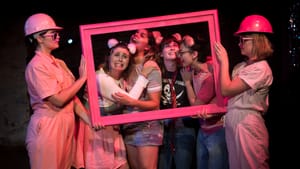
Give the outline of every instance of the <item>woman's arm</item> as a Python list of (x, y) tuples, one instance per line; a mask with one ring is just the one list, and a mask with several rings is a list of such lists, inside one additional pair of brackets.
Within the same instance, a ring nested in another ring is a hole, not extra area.
[(220, 64), (220, 68), (219, 72), (220, 78), (220, 84), (221, 92), (223, 96), (234, 96), (250, 88), (243, 80), (238, 77), (236, 77), (232, 80), (231, 80), (229, 72), (229, 66), (228, 55), (226, 50), (221, 43), (216, 43), (215, 46), (215, 48), (217, 59)]
[[(46, 99), (54, 105), (58, 107), (62, 107), (74, 97), (84, 84), (86, 82), (87, 76), (86, 63), (83, 56), (82, 55), (80, 63), (79, 72), (80, 76), (78, 80), (77, 80), (69, 87), (64, 89), (58, 93), (47, 98)], [(68, 68), (64, 62), (60, 61), (59, 63), (65, 70), (66, 71), (71, 72)]]
[(75, 112), (87, 125), (91, 126), (91, 122), (89, 116), (88, 110), (84, 107), (80, 100), (76, 95), (74, 98), (74, 110)]
[(128, 93), (117, 84), (116, 83), (114, 79), (108, 75), (104, 73), (101, 73), (97, 75), (97, 86), (102, 97), (104, 97), (112, 101), (115, 101), (113, 94), (117, 93), (121, 93), (135, 99), (138, 99), (145, 88), (148, 82), (148, 81), (143, 75), (139, 75), (139, 76), (136, 82), (133, 87), (133, 90), (132, 90)]
[(133, 99), (131, 98), (126, 95), (119, 93), (114, 95), (116, 101), (124, 105), (135, 107), (136, 107), (140, 109), (145, 111), (150, 110), (155, 110), (159, 109), (160, 104), (160, 100), (161, 92), (160, 91), (158, 92), (149, 93), (148, 95), (149, 97), (149, 100), (143, 100)]
[(158, 66), (156, 62), (152, 61), (145, 62), (144, 67), (150, 66), (155, 67), (157, 68), (151, 72), (148, 77), (149, 83), (147, 86), (147, 100), (137, 99), (139, 100), (130, 98), (123, 94), (116, 94), (114, 95), (117, 101), (122, 104), (139, 108), (140, 109), (145, 111), (150, 110), (155, 110), (159, 109), (160, 103), (161, 89), (162, 81), (160, 68)]
[(190, 105), (195, 105), (196, 98), (196, 94), (195, 94), (192, 84), (192, 72), (187, 68), (182, 68), (180, 71), (181, 76), (185, 84), (186, 89), (188, 98)]

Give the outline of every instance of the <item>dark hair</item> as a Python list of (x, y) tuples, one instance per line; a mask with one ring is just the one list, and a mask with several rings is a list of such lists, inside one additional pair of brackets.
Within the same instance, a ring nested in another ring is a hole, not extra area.
[(197, 61), (202, 62), (202, 63), (206, 62), (206, 58), (208, 55), (206, 51), (207, 46), (204, 40), (197, 37), (195, 40), (192, 36), (188, 35), (185, 35), (181, 43), (182, 44), (187, 48), (188, 48), (192, 51), (197, 51), (198, 53), (198, 57)]
[(152, 60), (157, 62), (159, 60), (159, 56), (158, 54), (160, 50), (159, 49), (159, 44), (156, 44), (156, 40), (153, 34), (153, 32), (147, 29), (146, 29), (148, 32), (148, 36), (149, 42), (148, 40), (149, 50), (145, 51), (145, 61), (144, 63), (148, 61), (148, 60)]
[[(27, 49), (27, 54), (25, 59), (26, 63), (26, 65), (30, 62), (35, 55), (35, 51), (38, 45), (38, 43), (36, 39), (37, 38), (33, 38), (36, 33), (34, 34), (30, 34), (32, 35), (25, 36), (24, 43), (25, 41), (25, 45)], [(42, 31), (38, 34), (40, 35), (43, 35), (47, 33), (47, 29), (46, 31)]]
[(119, 48), (123, 48), (128, 50), (130, 55), (129, 62), (129, 63), (126, 69), (123, 71), (122, 76), (125, 78), (127, 78), (129, 74), (129, 71), (130, 67), (132, 64), (133, 57), (132, 56), (133, 54), (131, 53), (129, 47), (128, 49), (128, 44), (123, 42), (120, 42), (118, 43), (114, 46), (110, 48), (108, 53), (105, 57), (103, 66), (102, 67), (105, 72), (108, 72), (109, 70), (109, 63), (110, 59), (109, 61), (110, 56), (113, 52), (115, 49)]
[(25, 43), (27, 50), (27, 54), (25, 58), (26, 64), (27, 65), (32, 59), (34, 57), (36, 48), (38, 44), (36, 39), (32, 37), (32, 35), (30, 36), (26, 36), (25, 39)]
[[(164, 50), (165, 45), (170, 44), (172, 42), (174, 42), (178, 44), (178, 46), (180, 45), (180, 41), (179, 41), (172, 35), (168, 35), (170, 36), (165, 37), (160, 44), (160, 50), (159, 55), (163, 54), (162, 53), (163, 48)], [(162, 74), (165, 74), (166, 70), (163, 59), (163, 57), (160, 57), (157, 62), (160, 68), (161, 68)], [(180, 68), (181, 66), (179, 58), (176, 58), (177, 60), (176, 59), (177, 63), (177, 67)]]
[(168, 36), (164, 38), (163, 38), (162, 42), (160, 44), (160, 50), (162, 51), (165, 45), (170, 44), (172, 42), (174, 42), (178, 44), (179, 45), (180, 45), (180, 41), (176, 39), (173, 35), (170, 35)]

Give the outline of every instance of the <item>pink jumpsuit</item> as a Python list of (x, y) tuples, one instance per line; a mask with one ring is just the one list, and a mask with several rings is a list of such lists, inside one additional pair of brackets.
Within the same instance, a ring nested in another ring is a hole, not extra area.
[(70, 169), (73, 158), (74, 134), (75, 121), (73, 108), (74, 104), (72, 100), (62, 107), (57, 107), (44, 99), (58, 93), (62, 90), (69, 87), (74, 81), (74, 77), (63, 61), (52, 57), (45, 56), (37, 51), (35, 56), (27, 66), (25, 73), (28, 91), (30, 96), (30, 102), (34, 112), (31, 118), (27, 129), (26, 144), (30, 160), (31, 169)]
[(225, 117), (225, 129), (226, 139), (229, 155), (230, 169), (269, 169), (268, 159), (269, 161), (269, 153), (268, 149), (269, 145), (269, 140), (267, 128), (266, 128), (262, 114), (266, 112), (269, 106), (268, 95), (269, 88), (273, 81), (273, 77), (271, 69), (266, 61), (260, 61), (247, 66), (244, 61), (233, 69), (233, 77), (237, 76), (250, 86), (250, 89), (235, 96), (229, 99), (228, 104), (228, 111)]

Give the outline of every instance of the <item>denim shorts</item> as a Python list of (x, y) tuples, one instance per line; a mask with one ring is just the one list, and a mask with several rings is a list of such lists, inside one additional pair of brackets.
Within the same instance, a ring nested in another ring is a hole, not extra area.
[(145, 122), (142, 122), (130, 124), (125, 124), (122, 129), (123, 137), (124, 135), (124, 140), (125, 144), (127, 144), (135, 146), (147, 146), (151, 145), (157, 146), (162, 145), (163, 135), (163, 124), (159, 121), (149, 121)]

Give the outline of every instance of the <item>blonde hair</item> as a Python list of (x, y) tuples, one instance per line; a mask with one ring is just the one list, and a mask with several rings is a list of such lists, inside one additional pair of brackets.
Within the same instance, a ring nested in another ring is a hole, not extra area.
[(273, 55), (273, 51), (274, 52), (272, 44), (268, 38), (265, 34), (255, 33), (250, 36), (253, 37), (253, 45), (252, 54), (256, 55), (258, 60), (262, 60), (267, 58)]

